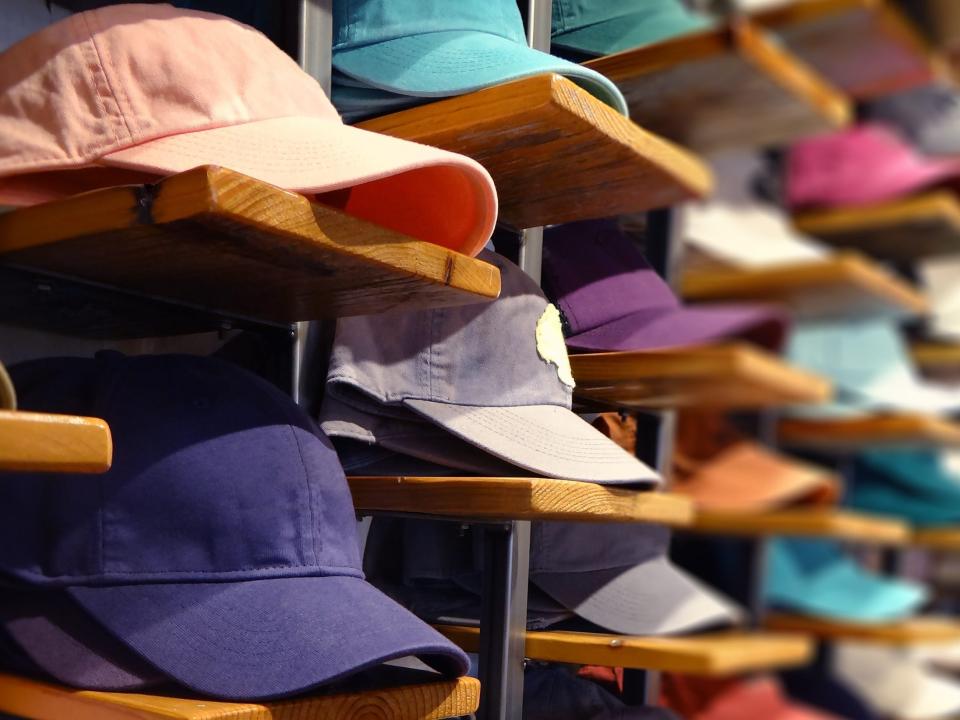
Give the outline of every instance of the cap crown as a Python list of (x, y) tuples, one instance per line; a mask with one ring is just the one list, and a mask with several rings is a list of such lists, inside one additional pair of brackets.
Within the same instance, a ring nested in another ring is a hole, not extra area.
[(567, 335), (575, 335), (630, 315), (643, 314), (655, 317), (681, 304), (649, 264), (633, 241), (621, 232), (614, 221), (584, 221), (554, 227), (545, 231), (543, 262), (543, 284), (548, 295), (553, 298), (565, 317)]
[(27, 168), (32, 171), (71, 164), (87, 166), (102, 155), (159, 137), (277, 117), (308, 116), (342, 122), (318, 84), (259, 31), (222, 16), (163, 5), (115, 5), (73, 15), (39, 31), (0, 54), (0, 119), (5, 129), (0, 135), (0, 175)]
[(428, 310), (388, 312), (377, 315), (340, 318), (328, 374), (328, 391), (345, 402), (363, 406), (357, 390), (383, 404), (400, 404), (405, 400), (414, 399), (481, 407), (504, 407), (534, 405), (554, 405), (570, 408), (572, 387), (561, 380), (559, 367), (568, 362), (559, 327), (552, 344), (548, 303), (537, 285), (515, 265), (495, 253), (484, 251), (478, 257), (497, 266), (501, 272), (501, 295), (494, 302)]
[(522, 19), (515, 0), (342, 0), (334, 3), (334, 50), (345, 50), (404, 37), (444, 31), (469, 31), (487, 33), (526, 45)]
[(641, 2), (611, 2), (607, 0), (553, 0), (552, 24), (554, 33), (560, 33), (583, 28), (599, 23), (623, 17), (645, 14), (653, 15), (670, 10), (677, 4), (677, 0), (641, 0)]
[(215, 359), (178, 355), (129, 357), (103, 352), (94, 359), (64, 358), (27, 362), (10, 369), (21, 389), (24, 407), (39, 411), (75, 412), (102, 417), (111, 425), (115, 445), (114, 466), (104, 475), (82, 479), (52, 475), (7, 475), (0, 484), (0, 573), (36, 585), (115, 584), (154, 582), (204, 582), (286, 576), (361, 575), (351, 497), (333, 448), (308, 417), (279, 390), (251, 374)]

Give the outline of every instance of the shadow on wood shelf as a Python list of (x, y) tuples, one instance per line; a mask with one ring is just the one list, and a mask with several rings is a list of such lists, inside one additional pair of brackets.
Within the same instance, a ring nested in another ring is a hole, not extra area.
[[(798, 634), (734, 631), (675, 637), (644, 637), (559, 631), (527, 631), (524, 656), (535, 660), (705, 675), (727, 675), (805, 665), (813, 655), (813, 644), (809, 638)], [(479, 643), (479, 627), (440, 625), (437, 629), (468, 652), (477, 650)]]
[(888, 0), (804, 0), (752, 14), (751, 20), (773, 31), (782, 38), (788, 48), (841, 90), (859, 100), (880, 96), (926, 83), (945, 71), (944, 65), (933, 57), (927, 43), (907, 18)]
[(761, 147), (787, 143), (799, 137), (840, 127), (848, 122), (852, 111), (846, 98), (781, 47), (775, 40), (750, 23), (737, 23), (732, 26), (682, 37), (590, 61), (584, 64), (610, 78), (620, 87), (628, 102), (633, 120), (646, 128), (701, 152), (733, 147)]
[(791, 367), (779, 358), (749, 345), (739, 343), (661, 351), (595, 353), (572, 355), (570, 359), (576, 384), (575, 394), (582, 403), (591, 402), (613, 407), (644, 409), (699, 407), (745, 409), (825, 402), (830, 398), (832, 390), (829, 382), (811, 373)]
[[(109, 188), (0, 215), (0, 263), (48, 275), (78, 280), (156, 300), (161, 299), (225, 316), (279, 323), (436, 305), (455, 305), (492, 299), (499, 294), (499, 273), (494, 266), (430, 243), (414, 240), (232, 171), (208, 165), (166, 178), (155, 185)], [(25, 319), (0, 314), (0, 321), (21, 324)]]
[(610, 522), (641, 522), (681, 526), (689, 524), (693, 517), (692, 503), (688, 498), (672, 494), (612, 487), (586, 482), (542, 478), (428, 477), (382, 477), (350, 476), (348, 480), (358, 514), (410, 514), (455, 518), (461, 520), (552, 520)]
[(565, 78), (555, 75), (540, 75), (362, 122), (359, 127), (469, 155), (487, 168), (496, 183), (500, 205), (500, 219), (515, 228), (523, 228), (645, 211), (708, 195), (713, 181), (708, 168), (694, 155), (636, 125)]
[(943, 190), (871, 206), (805, 211), (794, 216), (794, 224), (801, 231), (835, 246), (854, 248), (878, 258), (904, 263), (911, 263), (922, 257), (960, 252), (960, 202), (953, 192)]
[(155, 695), (121, 692), (80, 691), (0, 673), (0, 710), (39, 720), (169, 720), (359, 720), (363, 718), (388, 717), (392, 720), (438, 720), (468, 715), (476, 711), (479, 703), (479, 681), (472, 678), (436, 681), (436, 676), (425, 672), (386, 667), (371, 673), (376, 690), (349, 686), (342, 690), (292, 699), (257, 703), (224, 702), (180, 695)]
[[(109, 469), (112, 461), (112, 437), (107, 423), (100, 419), (84, 417), (10, 410), (0, 410), (0, 472), (102, 473)], [(0, 473), (0, 484), (4, 479)]]
[(753, 301), (785, 304), (797, 318), (835, 318), (888, 317), (897, 319), (924, 314), (930, 307), (923, 295), (909, 284), (873, 262), (854, 253), (839, 253), (835, 258), (764, 268), (734, 269), (693, 269), (684, 273), (681, 280), (683, 297), (692, 301)]

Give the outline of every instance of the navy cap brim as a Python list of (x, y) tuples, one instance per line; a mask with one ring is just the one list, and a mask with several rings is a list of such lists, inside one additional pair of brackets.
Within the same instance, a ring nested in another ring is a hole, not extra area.
[(491, 33), (459, 30), (428, 33), (397, 38), (356, 48), (335, 51), (332, 64), (340, 72), (366, 83), (371, 87), (407, 95), (423, 97), (445, 97), (463, 94), (532, 76), (550, 73), (563, 75), (624, 115), (628, 114), (626, 101), (614, 83), (595, 71)]
[(181, 583), (69, 588), (67, 592), (101, 624), (125, 644), (178, 683), (200, 693), (227, 699), (270, 699), (296, 694), (343, 678), (391, 659), (415, 656), (446, 676), (464, 675), (470, 665), (467, 656), (444, 637), (363, 580), (352, 576), (277, 578), (232, 583)]

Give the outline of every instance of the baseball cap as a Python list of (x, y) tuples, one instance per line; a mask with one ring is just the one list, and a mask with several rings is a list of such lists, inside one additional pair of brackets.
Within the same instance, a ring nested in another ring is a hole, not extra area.
[(841, 550), (839, 545), (827, 540), (774, 538), (769, 544), (768, 573), (765, 590), (768, 603), (772, 605), (810, 615), (843, 622), (878, 623), (906, 618), (914, 613), (927, 599), (927, 591), (924, 586), (904, 580), (882, 577), (867, 570)]
[(627, 103), (612, 81), (592, 70), (528, 47), (518, 6), (514, 0), (355, 0), (334, 5), (333, 63), (335, 69), (374, 88), (410, 96), (439, 97), (458, 95), (518, 79), (548, 73), (564, 75), (623, 114), (627, 114)]
[(863, 110), (864, 117), (872, 121), (891, 126), (918, 147), (924, 154), (932, 156), (960, 156), (960, 96), (950, 82), (938, 81), (876, 98), (865, 104)]
[(835, 644), (834, 670), (838, 677), (863, 698), (880, 715), (908, 720), (926, 720), (955, 717), (960, 710), (960, 683), (956, 678), (928, 667), (907, 649), (860, 642), (845, 641)]
[(759, 152), (737, 150), (720, 153), (710, 158), (710, 166), (716, 177), (721, 179), (714, 194), (707, 200), (688, 203), (681, 208), (683, 235), (686, 249), (704, 257), (714, 264), (735, 268), (756, 268), (822, 260), (830, 256), (833, 251), (820, 243), (797, 232), (779, 207), (756, 197), (756, 183), (767, 171)]
[(710, 28), (713, 24), (710, 18), (690, 10), (679, 0), (645, 0), (641, 3), (612, 3), (605, 0), (553, 0), (552, 29), (552, 43), (559, 51), (572, 50), (593, 57), (617, 53)]
[(662, 695), (667, 706), (679, 713), (689, 720), (739, 720), (746, 717), (755, 717), (767, 720), (840, 720), (835, 716), (826, 714), (791, 701), (784, 695), (778, 683), (771, 677), (739, 678), (718, 678), (671, 674), (662, 676)]
[(955, 182), (960, 172), (960, 162), (954, 159), (942, 159), (923, 157), (890, 128), (876, 123), (864, 123), (858, 126), (798, 141), (789, 150), (786, 161), (785, 187), (787, 204), (792, 208), (823, 207), (837, 207), (865, 205), (896, 199), (926, 188)]
[(0, 177), (0, 205), (33, 204), (95, 187), (130, 182), (130, 170), (152, 179), (208, 164), (223, 166), (285, 189), (314, 195), (350, 214), (407, 235), (473, 255), (487, 242), (496, 221), (496, 195), (490, 175), (475, 161), (453, 153), (345, 126), (317, 82), (257, 30), (222, 16), (160, 4), (118, 4), (72, 15), (35, 33), (0, 54)]
[(564, 320), (564, 332), (568, 347), (578, 351), (637, 351), (696, 345), (736, 337), (750, 340), (776, 350), (783, 341), (787, 326), (787, 316), (779, 307), (754, 304), (716, 304), (685, 308), (649, 264), (632, 240), (620, 230), (614, 220), (577, 222), (553, 227), (545, 230), (542, 269), (544, 291), (557, 305)]
[(99, 493), (48, 475), (8, 475), (0, 485), (0, 577), (25, 589), (66, 596), (107, 633), (168, 678), (200, 693), (230, 699), (283, 697), (329, 683), (391, 659), (413, 655), (451, 676), (467, 671), (467, 658), (457, 647), (363, 580), (350, 493), (332, 446), (301, 409), (271, 384), (217, 359), (180, 355), (127, 357), (108, 351), (90, 359), (56, 358), (26, 362), (10, 368), (29, 410), (72, 412), (78, 404), (106, 419), (114, 429), (116, 453), (112, 469), (99, 478)]
[(11, 379), (4, 365), (0, 362), (0, 409), (11, 410), (16, 409), (16, 393)]
[(948, 412), (960, 409), (960, 391), (922, 379), (917, 375), (897, 325), (888, 318), (867, 319), (830, 319), (799, 323), (790, 334), (786, 354), (791, 363), (827, 377), (835, 384), (835, 402), (821, 407), (802, 409), (805, 414), (836, 413), (853, 413), (884, 410), (929, 413)]
[[(334, 436), (345, 433), (326, 398), (373, 416), (428, 423), (490, 455), (532, 473), (557, 478), (605, 483), (656, 484), (660, 477), (571, 411), (573, 379), (556, 308), (548, 303), (537, 284), (511, 262), (491, 251), (482, 251), (478, 257), (500, 268), (502, 294), (496, 301), (453, 308), (389, 312), (338, 320), (327, 378), (326, 395), (319, 414), (325, 431)], [(422, 453), (423, 442), (398, 433), (389, 442), (395, 451), (417, 456)], [(444, 463), (444, 445), (438, 444), (432, 458)]]
[(804, 667), (780, 672), (779, 678), (790, 696), (795, 699), (838, 716), (846, 720), (880, 720), (880, 716), (874, 712), (864, 700), (845, 683), (841, 681), (825, 662), (817, 662)]
[(666, 708), (647, 706), (629, 706), (594, 682), (576, 676), (566, 668), (541, 665), (534, 665), (526, 670), (524, 678), (524, 695), (523, 716), (525, 720), (554, 720), (561, 718), (600, 720), (679, 720), (678, 716)]
[(901, 517), (918, 526), (953, 524), (960, 518), (960, 476), (945, 463), (942, 453), (927, 449), (882, 449), (862, 452), (853, 464), (851, 489), (846, 501), (851, 506), (874, 513)]

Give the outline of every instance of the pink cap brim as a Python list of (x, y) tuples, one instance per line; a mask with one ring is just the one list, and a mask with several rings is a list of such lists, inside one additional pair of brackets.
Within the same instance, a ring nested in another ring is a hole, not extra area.
[[(350, 214), (417, 239), (428, 241), (473, 256), (482, 249), (493, 231), (497, 215), (496, 191), (489, 173), (472, 159), (447, 151), (312, 117), (284, 117), (191, 132), (160, 138), (105, 155), (97, 164), (165, 175), (182, 172), (203, 164), (219, 165), (291, 191), (320, 195), (319, 201), (338, 206)], [(322, 195), (336, 191), (345, 191), (329, 197)]]

